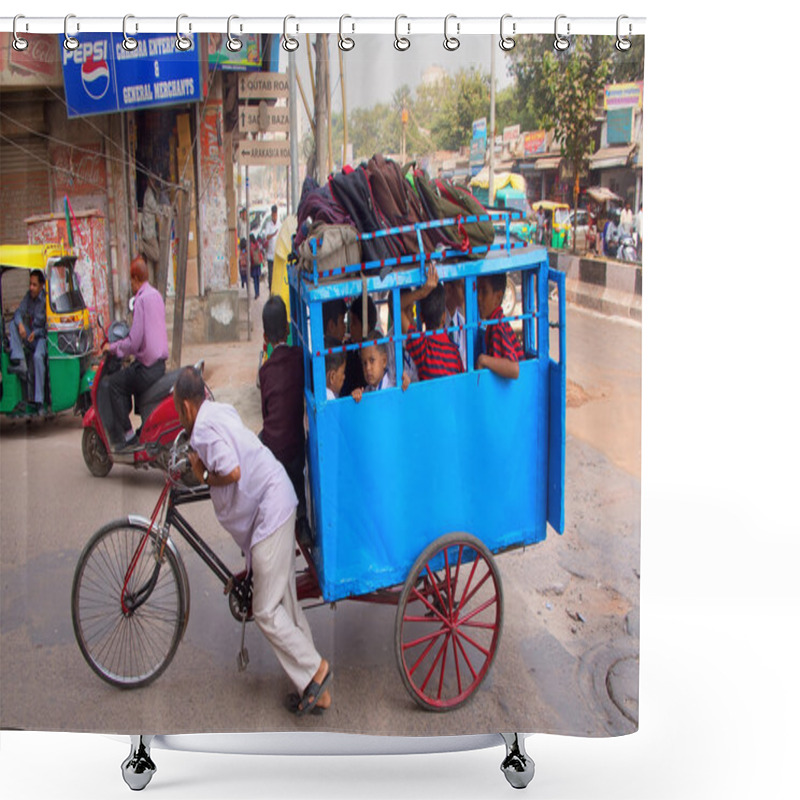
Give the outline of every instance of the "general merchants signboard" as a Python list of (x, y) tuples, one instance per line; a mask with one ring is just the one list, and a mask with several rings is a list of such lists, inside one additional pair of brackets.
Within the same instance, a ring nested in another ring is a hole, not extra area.
[(136, 34), (138, 45), (134, 50), (126, 50), (123, 46), (123, 34), (107, 33), (103, 34), (81, 34), (78, 48), (72, 50), (62, 49), (62, 66), (68, 114), (73, 117), (198, 101), (202, 100), (202, 85), (197, 41), (193, 34), (183, 35), (192, 42), (190, 49), (179, 52), (175, 46), (176, 36), (164, 34)]

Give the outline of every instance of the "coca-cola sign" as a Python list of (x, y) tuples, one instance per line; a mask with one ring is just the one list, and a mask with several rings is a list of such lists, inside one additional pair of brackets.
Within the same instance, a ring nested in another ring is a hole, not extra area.
[(56, 77), (60, 70), (59, 35), (25, 33), (24, 37), (28, 42), (28, 48), (19, 51), (12, 47), (9, 50), (9, 61), (14, 69), (51, 78)]
[(78, 151), (73, 148), (61, 146), (52, 146), (50, 152), (51, 160), (53, 165), (54, 185), (56, 194), (90, 195), (101, 194), (105, 191), (106, 183), (105, 161), (99, 145), (91, 145), (86, 149), (97, 149), (97, 154)]

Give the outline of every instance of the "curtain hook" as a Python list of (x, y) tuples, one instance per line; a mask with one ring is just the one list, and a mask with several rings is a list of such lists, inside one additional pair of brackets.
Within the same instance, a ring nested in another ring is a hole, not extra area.
[[(568, 17), (563, 14), (556, 15), (554, 28), (555, 38), (553, 45), (554, 49), (560, 52), (562, 52), (569, 48), (570, 44), (569, 39), (561, 35), (558, 30), (558, 24), (560, 19), (565, 19)], [(567, 37), (570, 33), (570, 24), (568, 20), (567, 25)]]
[[(349, 51), (353, 49), (355, 45), (355, 40), (351, 37), (345, 37), (343, 34), (343, 23), (345, 19), (353, 19), (350, 15), (345, 14), (340, 17), (339, 24), (338, 46), (343, 51)], [(355, 24), (351, 23), (351, 32), (354, 32), (355, 28)]]
[[(460, 41), (457, 36), (451, 37), (448, 34), (448, 24), (450, 19), (455, 19), (457, 18), (455, 14), (449, 14), (445, 17), (444, 24), (444, 40), (443, 44), (444, 48), (451, 52), (457, 50), (460, 46)], [(456, 22), (456, 34), (460, 33), (460, 22)]]
[[(79, 41), (74, 37), (70, 36), (68, 29), (69, 20), (76, 18), (76, 14), (69, 14), (65, 16), (64, 25), (64, 40), (63, 45), (66, 50), (73, 51), (79, 47)], [(76, 30), (79, 30), (79, 24), (76, 24)]]
[[(506, 19), (512, 19), (512, 14), (504, 14), (500, 20), (500, 40), (499, 45), (502, 50), (509, 51), (514, 48), (516, 43), (513, 36), (506, 37), (504, 34), (504, 23)], [(516, 23), (512, 21), (512, 34), (516, 32)]]
[[(180, 51), (186, 51), (190, 49), (192, 45), (192, 40), (181, 33), (180, 28), (180, 23), (182, 19), (188, 18), (188, 14), (179, 14), (176, 19), (176, 41), (175, 46)], [(191, 23), (189, 23), (189, 29), (191, 32)]]
[[(21, 19), (25, 19), (24, 15), (18, 14), (13, 19), (13, 46), (16, 51), (23, 51), (28, 47), (29, 41), (20, 37), (17, 32), (17, 22)], [(25, 30), (28, 31), (28, 24), (25, 22)]]
[(617, 50), (623, 52), (628, 50), (631, 46), (630, 36), (632, 31), (632, 26), (630, 22), (628, 22), (628, 35), (626, 36), (621, 35), (621, 21), (630, 19), (624, 15), (620, 15), (617, 19), (616, 31), (617, 39), (615, 46)]
[[(138, 46), (138, 41), (134, 38), (127, 35), (127, 21), (130, 19), (135, 19), (134, 15), (128, 14), (123, 17), (122, 30), (123, 38), (122, 47), (129, 52), (135, 50)], [(135, 28), (138, 32), (138, 23), (136, 23)]]
[[(238, 16), (232, 15), (228, 17), (227, 28), (227, 32), (228, 40), (226, 45), (228, 50), (232, 52), (238, 52), (243, 46), (242, 40), (233, 36), (231, 32), (231, 25), (232, 21), (239, 18)], [(240, 32), (242, 27), (240, 24)]]
[[(399, 51), (405, 51), (410, 47), (411, 43), (409, 38), (399, 36), (399, 19), (407, 19), (407, 15), (398, 15), (395, 19), (395, 36), (394, 47)], [(410, 34), (410, 23), (407, 23), (407, 33)]]
[[(297, 50), (300, 44), (298, 39), (290, 35), (287, 30), (288, 25), (288, 21), (296, 19), (294, 16), (289, 15), (284, 18), (282, 42), (282, 47), (288, 52), (293, 52)], [(299, 30), (298, 26), (296, 26), (296, 30)]]

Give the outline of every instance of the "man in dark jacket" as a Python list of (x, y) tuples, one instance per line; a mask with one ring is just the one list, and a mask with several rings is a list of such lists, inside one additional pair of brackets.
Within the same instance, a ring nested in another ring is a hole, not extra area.
[(14, 315), (9, 331), (10, 355), (10, 363), (12, 371), (20, 375), (25, 387), (29, 381), (28, 368), (26, 354), (32, 353), (34, 377), (33, 384), (33, 398), (37, 415), (44, 415), (45, 362), (47, 343), (46, 316), (46, 296), (44, 292), (45, 277), (41, 270), (33, 270), (30, 275), (29, 290), (24, 297)]

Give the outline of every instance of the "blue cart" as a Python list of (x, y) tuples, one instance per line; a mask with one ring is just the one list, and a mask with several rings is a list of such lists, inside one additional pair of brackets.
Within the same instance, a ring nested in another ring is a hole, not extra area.
[[(513, 214), (491, 214), (504, 231), (495, 245), (473, 248), (467, 253), (448, 251), (416, 254), (385, 262), (368, 262), (321, 272), (315, 261), (310, 271), (290, 264), (289, 281), (294, 341), (304, 349), (308, 439), (309, 516), (314, 544), (300, 547), (309, 565), (297, 580), (300, 599), (320, 598), (329, 603), (346, 598), (396, 604), (395, 651), (403, 683), (417, 703), (428, 710), (445, 711), (461, 706), (482, 683), (498, 650), (503, 618), (502, 584), (493, 555), (544, 540), (548, 524), (560, 534), (564, 527), (564, 482), (566, 371), (564, 274), (549, 269), (547, 250), (513, 242), (508, 228)], [(352, 397), (326, 399), (323, 303), (361, 295), (363, 291), (389, 305), (392, 320), (383, 340), (393, 349), (398, 387), (365, 394), (359, 404)], [(436, 261), (440, 281), (464, 280), (468, 367), (465, 373), (411, 384), (405, 392), (400, 388), (403, 366), (400, 291), (423, 285), (430, 261)], [(516, 381), (473, 368), (487, 323), (479, 319), (476, 288), (478, 276), (504, 272), (522, 287), (520, 313), (503, 318), (519, 331), (525, 355)], [(467, 224), (481, 218), (439, 221), (362, 235), (362, 239), (416, 231), (440, 225)], [(558, 318), (551, 322), (551, 302)]]

